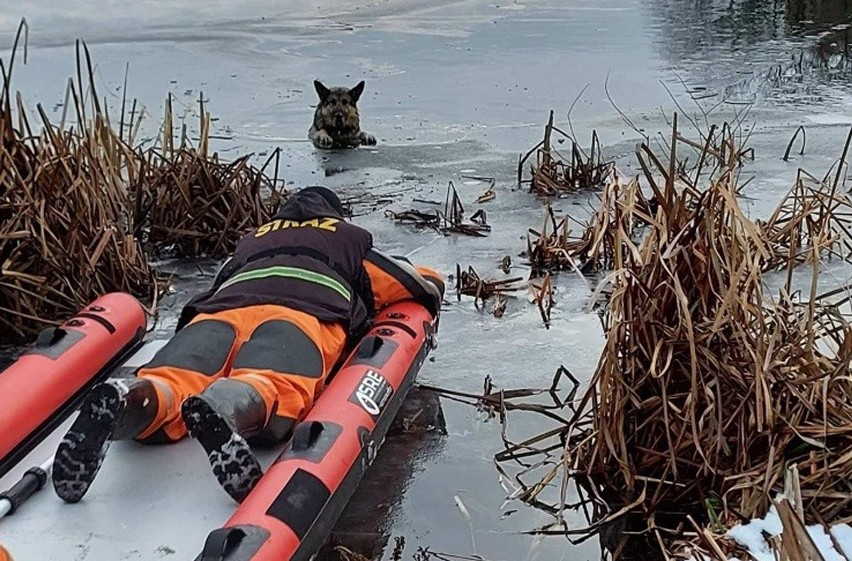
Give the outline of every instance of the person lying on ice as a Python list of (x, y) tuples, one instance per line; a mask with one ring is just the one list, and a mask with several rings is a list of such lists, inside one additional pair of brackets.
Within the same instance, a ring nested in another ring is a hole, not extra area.
[(216, 278), (211, 289), (192, 298), (181, 313), (174, 337), (132, 378), (111, 378), (92, 389), (82, 404), (79, 414), (57, 449), (51, 474), (55, 491), (65, 502), (77, 502), (84, 496), (98, 472), (111, 440), (132, 439), (146, 443), (175, 443), (188, 433), (204, 447), (219, 483), (235, 501), (242, 502), (263, 473), (247, 442), (248, 438), (277, 443), (287, 440), (295, 424), (307, 416), (329, 373), (368, 329), (376, 310), (401, 299), (415, 299), (438, 316), (445, 286), (439, 272), (387, 256), (372, 247), (371, 233), (344, 220), (343, 206), (334, 192), (322, 187), (307, 187), (291, 196), (272, 220), (242, 238)]

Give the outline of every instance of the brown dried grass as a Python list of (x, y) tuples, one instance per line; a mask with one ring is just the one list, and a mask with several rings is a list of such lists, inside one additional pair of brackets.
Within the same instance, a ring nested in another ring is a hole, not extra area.
[(522, 281), (522, 277), (516, 277), (504, 279), (492, 279), (482, 278), (470, 265), (466, 271), (457, 263), (455, 276), (457, 297), (460, 302), (462, 295), (474, 297), (474, 306), (479, 309), (480, 303), (484, 305), (485, 301), (493, 297), (503, 296), (523, 289), (522, 285), (516, 284)]
[[(852, 354), (852, 328), (829, 302), (819, 298), (797, 304), (785, 288), (773, 303), (765, 297), (761, 274), (773, 253), (763, 231), (743, 214), (736, 200), (732, 169), (715, 180), (695, 201), (691, 191), (676, 192), (670, 180), (645, 240), (635, 253), (616, 254), (612, 288), (604, 320), (607, 342), (590, 390), (580, 402), (587, 412), (570, 426), (567, 452), (572, 468), (602, 487), (622, 505), (644, 498), (634, 509), (645, 514), (686, 513), (706, 521), (706, 497), (717, 497), (723, 522), (766, 511), (772, 491), (778, 490), (784, 465), (796, 463), (803, 474), (803, 505), (806, 518), (831, 520), (851, 514), (848, 482), (852, 469), (852, 392), (848, 371)], [(664, 526), (664, 517), (656, 517), (655, 525)]]
[(570, 216), (565, 216), (557, 222), (551, 206), (546, 206), (544, 222), (540, 231), (530, 229), (527, 238), (527, 249), (524, 255), (537, 276), (547, 271), (578, 270), (586, 273), (613, 268), (616, 261), (616, 252), (637, 251), (637, 237), (645, 226), (652, 220), (653, 207), (643, 194), (637, 178), (625, 182), (614, 174), (600, 195), (600, 204), (588, 224), (584, 226), (581, 238), (572, 237), (569, 227)]
[[(589, 154), (586, 154), (572, 137), (554, 125), (554, 114), (551, 110), (548, 122), (545, 127), (543, 140), (524, 155), (520, 157), (517, 170), (518, 186), (529, 182), (531, 191), (540, 196), (551, 196), (598, 188), (605, 184), (614, 169), (613, 162), (604, 160), (597, 133), (593, 132)], [(553, 146), (554, 133), (558, 136), (557, 143), (568, 142), (570, 154), (566, 159)], [(524, 163), (535, 153), (536, 162), (530, 165), (530, 179), (523, 180)]]
[[(224, 256), (230, 253), (245, 232), (269, 219), (287, 194), (276, 189), (280, 152), (276, 149), (259, 170), (249, 163), (251, 155), (242, 156), (231, 162), (220, 161), (218, 154), (209, 152), (210, 115), (203, 105), (203, 96), (199, 101), (199, 138), (197, 148), (190, 145), (185, 133), (181, 137), (180, 145), (175, 146), (172, 136), (172, 104), (169, 96), (163, 120), (162, 153), (151, 149), (142, 156), (139, 176), (135, 178), (136, 223), (142, 225), (141, 234), (149, 251), (158, 256), (166, 254), (172, 257)], [(271, 179), (264, 172), (274, 162), (274, 171)], [(263, 196), (267, 190), (272, 196)]]
[[(167, 103), (159, 148), (144, 149), (132, 146), (142, 117), (134, 102), (128, 119), (124, 98), (117, 132), (111, 124), (106, 107), (99, 102), (88, 49), (80, 41), (77, 45), (77, 81), (69, 80), (65, 105), (77, 125), (66, 125), (66, 113), (58, 125), (51, 122), (39, 104), (37, 130), (31, 125), (19, 94), (13, 104), (10, 81), (18, 42), (26, 27), (23, 21), (15, 40), (8, 70), (2, 64), (2, 92), (0, 96), (0, 344), (20, 344), (29, 340), (46, 326), (55, 325), (104, 292), (126, 291), (149, 303), (156, 300), (158, 287), (146, 253), (184, 257), (227, 255), (244, 232), (268, 218), (287, 193), (277, 191), (278, 151), (259, 170), (249, 164), (249, 155), (228, 163), (209, 150), (210, 115), (201, 103), (198, 147), (190, 146), (184, 129), (178, 147), (174, 142), (171, 98)], [(274, 161), (275, 174), (271, 180), (264, 172)], [(271, 198), (264, 198), (264, 190), (271, 191)]]
[[(692, 209), (701, 199), (702, 191), (699, 187), (702, 171), (711, 182), (721, 173), (725, 173), (737, 196), (743, 190), (736, 173), (752, 152), (737, 143), (745, 140), (728, 124), (719, 128), (713, 127), (703, 144), (686, 139), (678, 133), (672, 138), (675, 143), (684, 144), (687, 150), (700, 150), (696, 165), (690, 171), (681, 159), (675, 166), (665, 166), (647, 145), (640, 145), (636, 153), (653, 194), (649, 197), (644, 196), (638, 177), (626, 181), (615, 172), (611, 174), (600, 196), (600, 201), (591, 219), (584, 225), (580, 238), (572, 236), (568, 226), (572, 218), (568, 215), (557, 221), (549, 204), (545, 211), (545, 219), (541, 231), (530, 229), (525, 254), (535, 274), (576, 268), (585, 273), (612, 270), (616, 262), (616, 252), (636, 252), (645, 228), (653, 221), (663, 194), (657, 184), (668, 182), (671, 173), (678, 191), (685, 193), (684, 209)], [(813, 263), (813, 256), (846, 259), (852, 254), (852, 200), (849, 192), (837, 188), (843, 166), (830, 170), (821, 180), (801, 169), (793, 186), (767, 220), (753, 221), (765, 243), (765, 252), (760, 250), (761, 270), (768, 271), (803, 263)], [(844, 161), (852, 138), (851, 131), (840, 160)]]
[[(648, 223), (644, 238), (637, 244), (622, 219), (636, 209), (635, 199), (621, 194), (607, 220), (595, 220), (590, 241), (611, 235), (603, 261), (614, 270), (597, 289), (609, 293), (602, 317), (607, 341), (589, 388), (577, 403), (575, 415), (558, 431), (565, 448), (560, 461), (545, 458), (540, 465), (551, 465), (543, 479), (525, 488), (522, 498), (534, 504), (560, 470), (567, 474), (560, 491), (563, 498), (570, 478), (579, 486), (594, 523), (586, 533), (608, 532), (612, 550), (620, 553), (631, 532), (665, 557), (673, 544), (684, 535), (687, 516), (702, 526), (712, 521), (725, 525), (766, 512), (772, 495), (783, 490), (785, 468), (796, 464), (801, 474), (801, 504), (803, 520), (840, 522), (852, 519), (852, 494), (848, 483), (852, 474), (852, 328), (840, 309), (849, 287), (816, 296), (816, 283), (822, 257), (839, 254), (848, 229), (847, 203), (836, 184), (805, 192), (798, 183), (792, 195), (797, 204), (782, 206), (766, 224), (749, 220), (737, 202), (740, 150), (729, 150), (727, 164), (714, 172), (706, 188), (678, 179), (677, 150), (679, 136), (675, 119), (668, 166), (653, 158), (663, 178), (659, 184), (648, 174), (656, 205), (654, 215), (637, 214)], [(788, 282), (773, 300), (766, 292), (762, 272), (780, 266), (791, 266), (803, 261), (814, 263), (812, 297), (799, 302)], [(549, 431), (524, 443), (527, 457), (535, 444), (555, 435)], [(549, 507), (563, 525), (564, 500)], [(544, 529), (544, 533), (566, 533), (565, 527)]]
[[(465, 210), (460, 197), (452, 181), (450, 180), (443, 209), (439, 210), (423, 211), (414, 209), (398, 212), (389, 210), (385, 211), (385, 215), (399, 223), (431, 228), (445, 235), (453, 233), (477, 237), (486, 237), (491, 230), (491, 226), (487, 222), (487, 213), (481, 208), (470, 215), (468, 223), (464, 219)], [(421, 201), (439, 206), (441, 202)]]
[(18, 123), (14, 121), (10, 81), (11, 64), (8, 72), (2, 70), (3, 85), (0, 100), (0, 274), (0, 343), (25, 342), (43, 328), (71, 315), (100, 294), (112, 291), (125, 291), (150, 300), (155, 294), (154, 278), (139, 244), (132, 234), (133, 225), (129, 221), (130, 199), (121, 176), (132, 151), (112, 129), (107, 118), (94, 102), (91, 117), (87, 119), (82, 83), (70, 84), (69, 90), (80, 125), (76, 128), (54, 127), (39, 105), (41, 134), (34, 134), (18, 96)]
[(772, 254), (763, 266), (768, 270), (799, 263), (813, 263), (814, 259), (824, 257), (846, 259), (852, 254), (852, 198), (849, 191), (844, 190), (840, 184), (841, 175), (852, 138), (851, 129), (832, 180), (830, 169), (821, 180), (803, 170), (799, 170), (795, 183), (783, 200), (767, 220), (757, 222), (769, 242)]

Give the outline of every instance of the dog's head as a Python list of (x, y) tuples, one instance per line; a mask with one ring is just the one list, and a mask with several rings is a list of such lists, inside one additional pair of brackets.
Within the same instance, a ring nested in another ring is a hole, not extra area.
[(329, 88), (316, 79), (314, 83), (320, 102), (318, 109), (322, 121), (337, 129), (358, 129), (360, 125), (357, 103), (364, 89), (365, 82), (361, 81), (352, 89), (341, 87)]

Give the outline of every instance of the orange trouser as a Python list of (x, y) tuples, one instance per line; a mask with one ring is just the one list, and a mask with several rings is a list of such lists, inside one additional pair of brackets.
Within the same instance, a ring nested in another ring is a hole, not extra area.
[(265, 402), (268, 419), (272, 414), (298, 422), (305, 417), (324, 386), (325, 380), (343, 352), (346, 341), (346, 331), (341, 324), (323, 322), (308, 314), (279, 305), (257, 305), (208, 314), (200, 314), (175, 335), (137, 375), (153, 382), (158, 392), (158, 410), (154, 422), (136, 438), (143, 440), (159, 431), (174, 442), (186, 435), (186, 429), (180, 414), (181, 403), (188, 397), (200, 393), (215, 381), (224, 377), (248, 384), (260, 394)]
[(0, 545), (0, 561), (12, 561), (12, 557), (2, 545)]

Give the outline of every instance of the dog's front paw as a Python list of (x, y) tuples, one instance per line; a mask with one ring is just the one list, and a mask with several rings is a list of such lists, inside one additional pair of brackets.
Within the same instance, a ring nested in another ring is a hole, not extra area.
[(376, 145), (377, 141), (375, 137), (367, 132), (362, 131), (359, 138), (362, 145)]
[(324, 130), (319, 130), (315, 135), (313, 140), (315, 145), (320, 148), (331, 148), (334, 142), (332, 137)]

